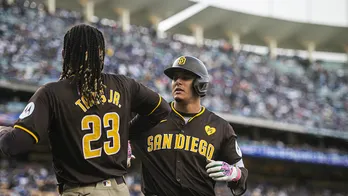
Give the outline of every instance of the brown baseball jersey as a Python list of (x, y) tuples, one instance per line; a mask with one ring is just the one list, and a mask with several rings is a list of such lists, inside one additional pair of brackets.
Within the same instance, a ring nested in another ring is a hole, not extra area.
[(106, 86), (105, 93), (102, 100), (103, 104), (90, 106), (83, 97), (80, 96), (76, 86), (71, 79), (64, 80), (47, 84), (40, 88), (32, 97), (17, 121), (14, 126), (14, 128), (23, 130), (32, 136), (35, 143), (39, 142), (42, 135), (48, 131), (48, 135), (52, 152), (54, 169), (59, 183), (72, 183), (85, 184), (94, 183), (105, 179), (125, 175), (127, 166), (127, 144), (129, 133), (129, 123), (131, 116), (131, 111), (143, 115), (151, 115), (156, 114), (155, 118), (164, 118), (159, 114), (168, 107), (167, 103), (156, 93), (134, 80), (122, 75), (102, 74), (103, 82)]
[(131, 134), (132, 143), (135, 149), (139, 154), (142, 161), (142, 167), (143, 191), (145, 195), (176, 196), (210, 196), (215, 195), (214, 190), (215, 182), (208, 175), (206, 171), (207, 159), (212, 160), (224, 161), (230, 164), (235, 164), (240, 167), (242, 174), (241, 178), (237, 183), (230, 182), (229, 186), (233, 192), (243, 193), (246, 188), (246, 180), (248, 173), (243, 164), (242, 159), (242, 154), (238, 146), (235, 132), (229, 123), (212, 112), (202, 107), (200, 112), (191, 117), (187, 117), (175, 110), (173, 101), (171, 105), (172, 110), (167, 117), (154, 127), (149, 130), (136, 135)]

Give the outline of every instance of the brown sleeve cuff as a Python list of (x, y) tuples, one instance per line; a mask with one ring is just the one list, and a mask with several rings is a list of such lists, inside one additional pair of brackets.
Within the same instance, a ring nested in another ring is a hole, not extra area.
[(246, 168), (240, 167), (239, 169), (241, 170), (242, 174), (241, 178), (236, 182), (230, 182), (228, 183), (228, 187), (230, 188), (233, 195), (235, 196), (239, 196), (244, 194), (247, 189), (247, 184), (248, 170)]
[(5, 129), (7, 130), (3, 130), (0, 135), (0, 151), (5, 155), (10, 157), (13, 156), (29, 151), (31, 149), (35, 142), (34, 138), (27, 133), (20, 129), (9, 127)]

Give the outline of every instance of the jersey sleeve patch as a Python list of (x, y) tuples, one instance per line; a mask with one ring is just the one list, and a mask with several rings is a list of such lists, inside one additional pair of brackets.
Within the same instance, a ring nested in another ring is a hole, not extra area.
[(241, 157), (242, 157), (242, 153), (240, 148), (237, 142), (237, 139), (235, 142), (236, 153)]
[(19, 119), (23, 119), (31, 115), (33, 112), (35, 108), (35, 106), (34, 102), (29, 102), (31, 103), (28, 103), (26, 107), (24, 109), (22, 113), (20, 114)]

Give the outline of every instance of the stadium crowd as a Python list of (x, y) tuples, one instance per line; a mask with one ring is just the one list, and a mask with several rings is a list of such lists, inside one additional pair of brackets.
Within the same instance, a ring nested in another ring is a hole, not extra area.
[[(229, 44), (221, 41), (219, 45), (211, 46), (205, 46), (201, 48), (178, 41), (172, 37), (158, 38), (150, 28), (132, 26), (129, 33), (123, 33), (121, 26), (115, 23), (103, 21), (95, 23), (106, 35), (107, 51), (105, 62), (105, 71), (115, 73), (126, 74), (139, 80), (148, 86), (156, 90), (170, 100), (169, 87), (170, 82), (162, 73), (163, 69), (171, 63), (174, 58), (182, 54), (190, 54), (198, 57), (206, 63), (212, 77), (209, 94), (204, 100), (204, 105), (215, 111), (226, 112), (246, 116), (256, 117), (320, 128), (324, 128), (343, 131), (347, 124), (348, 99), (347, 76), (342, 69), (330, 71), (323, 68), (320, 63), (315, 63), (307, 67), (301, 66), (295, 58), (280, 57), (276, 60), (270, 60), (268, 57), (245, 51), (235, 52)], [(1, 7), (0, 48), (1, 59), (0, 74), (2, 78), (40, 84), (58, 80), (61, 67), (61, 48), (62, 36), (71, 25), (83, 21), (78, 13), (58, 9), (55, 15), (51, 15), (46, 12), (43, 5), (37, 5), (28, 1), (24, 1), (8, 8)]]
[[(0, 162), (0, 196), (58, 196), (56, 185), (56, 180), (53, 172), (49, 164), (39, 163), (32, 163), (19, 162), (14, 160), (2, 159)], [(298, 184), (283, 184), (261, 183), (252, 182), (248, 184), (248, 191), (243, 195), (248, 196), (323, 196), (347, 196), (348, 194), (341, 192), (328, 189), (316, 188), (308, 186), (302, 186)], [(130, 196), (144, 196), (141, 192), (141, 177), (139, 176), (139, 172), (133, 172), (128, 174), (125, 179), (130, 191)], [(217, 196), (232, 196), (231, 192), (228, 189), (225, 184), (217, 184), (215, 191)]]
[[(317, 62), (304, 67), (296, 57), (279, 57), (275, 60), (271, 60), (267, 56), (241, 50), (236, 53), (231, 45), (224, 41), (215, 42), (200, 48), (177, 40), (174, 35), (159, 39), (153, 29), (133, 25), (128, 33), (124, 33), (118, 23), (107, 20), (100, 20), (94, 24), (104, 32), (107, 44), (107, 50), (105, 62), (105, 72), (124, 74), (137, 79), (157, 91), (170, 101), (170, 82), (163, 74), (163, 69), (169, 65), (175, 58), (183, 54), (188, 54), (196, 56), (205, 62), (211, 75), (211, 83), (209, 93), (204, 99), (203, 104), (213, 111), (225, 112), (244, 116), (255, 117), (319, 128), (346, 131), (348, 124), (348, 74), (342, 69), (332, 71), (324, 67), (322, 62)], [(4, 0), (0, 1), (0, 80), (41, 85), (59, 78), (62, 63), (61, 54), (62, 37), (67, 29), (74, 24), (82, 22), (82, 18), (79, 13), (58, 9), (54, 15), (47, 13), (43, 5), (24, 0), (15, 0), (13, 5), (6, 4)], [(54, 176), (49, 166), (31, 163), (22, 165), (2, 159), (0, 163), (0, 195), (57, 195)], [(323, 190), (311, 189), (297, 185), (278, 186), (270, 184), (251, 183), (245, 196), (288, 196), (292, 195), (305, 196), (328, 195), (343, 196), (345, 193), (334, 193), (329, 190)], [(0, 124), (10, 124), (17, 118), (24, 107), (25, 103), (14, 100), (0, 100)], [(127, 176), (126, 180), (131, 192), (131, 196), (137, 196), (141, 195), (139, 174), (135, 173)], [(217, 196), (231, 196), (230, 192), (219, 185), (216, 190)]]
[[(348, 101), (347, 72), (341, 68), (333, 71), (327, 69), (319, 62), (306, 66), (301, 65), (296, 57), (279, 57), (275, 60), (271, 60), (267, 56), (244, 51), (235, 52), (232, 46), (223, 41), (200, 48), (174, 39), (175, 35), (164, 38), (158, 38), (152, 28), (132, 26), (128, 33), (123, 33), (121, 27), (118, 23), (104, 19), (95, 23), (105, 34), (107, 45), (107, 52), (105, 62), (105, 72), (125, 74), (138, 80), (162, 94), (167, 100), (171, 100), (169, 87), (170, 81), (164, 76), (163, 71), (175, 58), (183, 54), (188, 54), (196, 56), (205, 62), (211, 75), (211, 83), (208, 96), (204, 99), (203, 104), (214, 111), (225, 112), (249, 117), (255, 117), (324, 129), (331, 129), (343, 132), (348, 125)], [(17, 0), (15, 5), (1, 6), (0, 21), (0, 79), (37, 84), (41, 85), (58, 79), (61, 71), (61, 50), (62, 36), (71, 25), (82, 22), (82, 18), (78, 13), (65, 10), (59, 10), (53, 15), (47, 13), (43, 5), (27, 1)]]

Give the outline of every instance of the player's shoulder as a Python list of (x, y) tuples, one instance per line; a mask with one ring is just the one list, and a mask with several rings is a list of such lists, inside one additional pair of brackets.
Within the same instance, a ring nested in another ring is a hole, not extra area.
[(56, 81), (58, 82), (50, 82), (45, 84), (41, 86), (37, 89), (37, 92), (43, 92), (48, 93), (50, 92), (54, 90), (52, 89), (57, 89), (58, 86), (62, 86), (61, 85), (62, 82), (60, 81)]
[(56, 87), (64, 85), (64, 82), (65, 84), (67, 80), (65, 79), (63, 80), (56, 81), (54, 82), (50, 82), (45, 84), (41, 86), (42, 88), (49, 89), (56, 88)]
[(106, 79), (110, 79), (123, 80), (131, 80), (131, 78), (125, 75), (110, 73), (103, 73), (102, 76), (103, 77)]
[(214, 112), (206, 108), (205, 109), (205, 113), (207, 113), (207, 114), (212, 121), (215, 121), (219, 123), (220, 124), (225, 125), (229, 125), (228, 121), (225, 120), (225, 119), (218, 115)]
[(125, 85), (125, 84), (129, 84), (133, 81), (135, 80), (127, 76), (119, 74), (105, 73), (103, 73), (103, 77), (105, 82), (108, 83), (117, 83)]
[(43, 90), (46, 92), (60, 92), (59, 89), (65, 89), (72, 85), (72, 80), (70, 79), (62, 79), (64, 80), (60, 80), (52, 82), (47, 83), (43, 85), (38, 89)]

